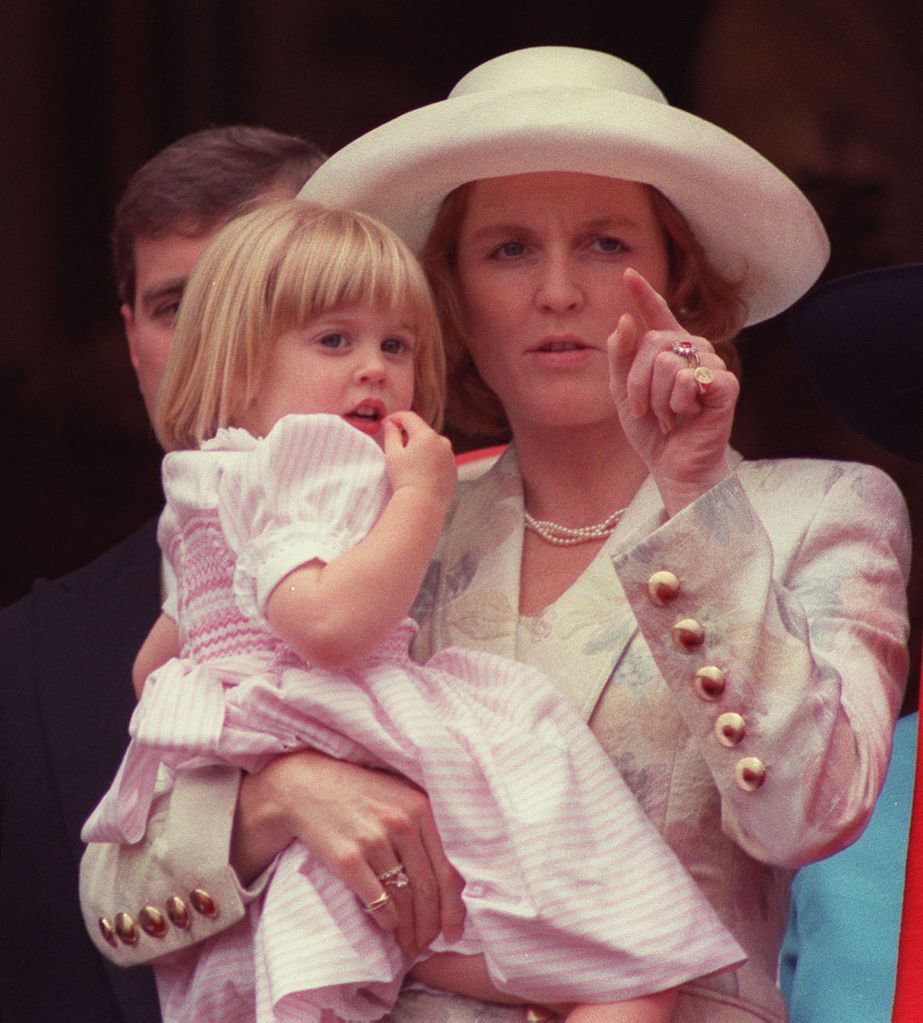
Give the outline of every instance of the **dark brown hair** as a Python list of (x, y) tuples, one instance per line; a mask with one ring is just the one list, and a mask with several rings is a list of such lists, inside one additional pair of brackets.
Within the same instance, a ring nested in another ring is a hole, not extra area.
[(207, 129), (185, 136), (158, 153), (132, 176), (117, 206), (111, 238), (114, 269), (121, 302), (134, 304), (136, 282), (134, 254), (135, 241), (140, 237), (156, 237), (175, 232), (194, 237), (223, 225), (267, 192), (278, 188), (280, 198), (292, 196), (327, 157), (319, 148), (307, 140), (260, 127), (238, 125)]
[[(444, 200), (420, 256), (434, 291), (442, 322), (447, 368), (446, 424), (473, 438), (499, 438), (509, 435), (509, 425), (501, 403), (481, 377), (470, 354), (464, 332), (464, 318), (457, 286), (456, 264), (458, 240), (471, 188), (471, 182), (454, 190)], [(663, 229), (667, 250), (670, 279), (666, 297), (672, 311), (689, 332), (709, 339), (732, 370), (738, 363), (732, 342), (747, 316), (741, 293), (741, 281), (732, 280), (717, 272), (683, 216), (665, 196), (652, 186), (647, 186), (655, 216)]]

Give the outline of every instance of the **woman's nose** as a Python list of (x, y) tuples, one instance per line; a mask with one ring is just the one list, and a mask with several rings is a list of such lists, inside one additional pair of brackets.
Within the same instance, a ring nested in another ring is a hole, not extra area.
[(579, 308), (584, 300), (584, 294), (574, 264), (565, 256), (550, 255), (542, 261), (536, 295), (537, 304), (544, 309), (554, 312), (570, 311)]

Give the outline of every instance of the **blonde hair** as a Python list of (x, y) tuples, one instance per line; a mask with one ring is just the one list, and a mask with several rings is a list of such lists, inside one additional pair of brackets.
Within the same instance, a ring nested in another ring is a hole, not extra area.
[(441, 424), (445, 400), (445, 371), (441, 334), (431, 292), (422, 269), (408, 247), (386, 227), (367, 215), (289, 199), (245, 214), (222, 228), (202, 253), (185, 290), (172, 349), (154, 410), (154, 428), (165, 450), (197, 447), (222, 427), (231, 425), (256, 393), (272, 346), (279, 336), (336, 307), (365, 304), (380, 308), (407, 307), (414, 336), (414, 411), (437, 429)]
[[(482, 379), (470, 353), (465, 334), (464, 313), (458, 289), (456, 268), (458, 241), (471, 190), (472, 182), (457, 188), (444, 199), (420, 256), (433, 289), (441, 316), (446, 354), (448, 385), (447, 422), (469, 437), (498, 439), (509, 434), (509, 423), (499, 399)], [(658, 189), (646, 185), (654, 214), (662, 229), (668, 257), (669, 283), (666, 300), (679, 321), (689, 332), (708, 338), (733, 370), (738, 361), (732, 342), (746, 318), (746, 307), (741, 297), (742, 281), (729, 280), (714, 268), (684, 217)]]

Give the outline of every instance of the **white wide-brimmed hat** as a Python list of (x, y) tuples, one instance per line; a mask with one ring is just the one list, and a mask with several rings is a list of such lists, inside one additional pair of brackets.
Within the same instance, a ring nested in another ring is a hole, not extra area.
[(742, 296), (748, 307), (747, 323), (759, 322), (786, 309), (814, 283), (826, 263), (830, 246), (817, 214), (799, 189), (769, 161), (723, 129), (668, 104), (663, 94), (641, 70), (610, 54), (570, 47), (544, 46), (515, 51), (485, 62), (463, 77), (446, 100), (413, 110), (367, 133), (335, 154), (315, 172), (299, 194), (306, 200), (361, 209), (382, 220), (419, 252), (445, 195), (468, 181), (532, 172), (571, 171), (648, 183), (661, 191), (682, 212), (716, 268), (733, 278), (744, 277)]

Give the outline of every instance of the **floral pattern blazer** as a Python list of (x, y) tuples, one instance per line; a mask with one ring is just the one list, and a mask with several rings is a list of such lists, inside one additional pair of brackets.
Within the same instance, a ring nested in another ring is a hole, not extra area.
[[(778, 951), (785, 927), (790, 877), (796, 867), (845, 847), (861, 833), (883, 782), (907, 668), (905, 590), (909, 558), (909, 526), (901, 494), (879, 470), (850, 463), (795, 460), (738, 463), (733, 474), (668, 521), (652, 480), (644, 483), (602, 552), (567, 594), (537, 619), (519, 620), (518, 595), (523, 523), (522, 484), (512, 447), (484, 477), (463, 483), (415, 613), (421, 625), (414, 653), (421, 658), (452, 643), (529, 659), (534, 646), (567, 696), (579, 707), (641, 803), (750, 956), (746, 966), (684, 987), (673, 1019), (686, 1023), (781, 1023), (786, 1013), (775, 983)], [(121, 965), (148, 962), (239, 922), (259, 888), (242, 891), (226, 858), (239, 772), (217, 767), (183, 777), (155, 814), (144, 841), (133, 847), (89, 846), (82, 864), (81, 890), (86, 926), (101, 952)], [(412, 990), (393, 1012), (394, 1023), (439, 1019), (443, 1023), (522, 1020), (522, 1010)], [(140, 923), (129, 940), (105, 941), (96, 922), (124, 913)], [(149, 907), (175, 906), (177, 897), (191, 907), (182, 926), (161, 912), (163, 927), (145, 927)]]
[(460, 493), (417, 607), (419, 658), (456, 643), (517, 657), (533, 641), (550, 642), (558, 684), (577, 705), (645, 809), (750, 955), (740, 970), (708, 978), (683, 989), (676, 1020), (785, 1020), (785, 1009), (775, 983), (778, 953), (786, 921), (789, 884), (794, 868), (845, 847), (862, 832), (884, 779), (907, 670), (905, 590), (909, 558), (909, 527), (902, 498), (892, 481), (878, 470), (857, 464), (801, 460), (737, 462), (735, 473), (669, 520), (650, 478), (641, 488), (605, 548), (569, 593), (538, 620), (519, 621), (518, 594), (523, 528), (522, 485), (513, 448), (484, 477), (460, 485)]

